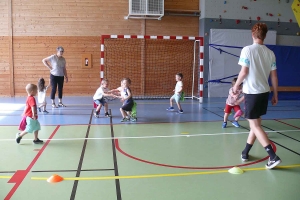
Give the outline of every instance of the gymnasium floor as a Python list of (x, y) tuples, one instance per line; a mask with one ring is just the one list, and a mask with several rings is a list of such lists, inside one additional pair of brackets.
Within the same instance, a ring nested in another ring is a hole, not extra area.
[[(248, 124), (243, 118), (240, 122), (241, 128), (235, 128), (229, 123), (226, 129), (221, 129), (225, 99), (220, 98), (206, 100), (202, 105), (194, 100), (187, 100), (183, 103), (184, 115), (165, 111), (168, 106), (168, 100), (138, 100), (138, 122), (120, 123), (121, 117), (119, 112), (120, 102), (116, 101), (108, 102), (113, 118), (105, 118), (102, 111), (101, 119), (92, 117), (93, 110), (90, 97), (64, 97), (64, 103), (69, 107), (53, 109), (48, 105), (49, 114), (39, 114), (39, 120), (42, 126), (39, 136), (45, 141), (44, 145), (37, 145), (32, 143), (32, 135), (26, 135), (18, 146), (15, 141), (15, 135), (18, 131), (18, 126), (25, 102), (25, 98), (0, 98), (0, 199), (31, 200), (41, 199), (62, 200), (67, 199), (92, 200), (96, 199), (111, 200), (208, 200), (213, 199), (232, 200), (239, 199), (248, 200), (276, 199), (300, 200), (300, 101), (280, 101), (277, 106), (270, 106), (267, 114), (263, 118), (263, 127), (276, 147), (276, 151), (283, 161), (280, 166), (272, 170), (265, 170), (267, 152), (256, 142), (251, 151), (251, 161), (243, 163), (240, 159), (241, 152), (245, 145), (249, 128)], [(49, 184), (46, 180), (54, 174), (58, 174), (66, 179), (62, 182)], [(228, 169), (238, 166), (246, 172), (238, 175), (228, 173)]]

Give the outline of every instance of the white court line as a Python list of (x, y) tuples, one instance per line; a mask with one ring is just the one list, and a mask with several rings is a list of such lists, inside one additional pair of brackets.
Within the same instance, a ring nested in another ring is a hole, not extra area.
[[(160, 135), (154, 136), (144, 136), (126, 137), (114, 137), (96, 138), (65, 138), (53, 139), (55, 138), (49, 139), (42, 139), (45, 141), (49, 140), (64, 141), (68, 141), (83, 140), (87, 139), (88, 140), (102, 140), (121, 139), (146, 139), (165, 138), (169, 138), (184, 137), (188, 137), (207, 136), (213, 136), (228, 135), (247, 134), (250, 132), (248, 131), (246, 132), (227, 133), (221, 133), (203, 134), (195, 134), (191, 135), (187, 134), (181, 135), (164, 135), (158, 136)], [(299, 132), (299, 130), (279, 130), (277, 131), (264, 131), (268, 133), (277, 132)], [(15, 139), (0, 139), (0, 143), (2, 141), (15, 141)], [(27, 140), (33, 140), (31, 139), (22, 139), (22, 141)]]

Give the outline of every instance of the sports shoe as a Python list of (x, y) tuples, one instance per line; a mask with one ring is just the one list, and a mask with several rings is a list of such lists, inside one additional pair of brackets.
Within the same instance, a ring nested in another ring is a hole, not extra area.
[(39, 107), (38, 106), (38, 111), (41, 112), (41, 108)]
[(97, 118), (99, 118), (99, 113), (98, 115), (95, 111), (94, 114), (94, 116)]
[(33, 140), (34, 145), (35, 144), (39, 144), (43, 143), (43, 140), (40, 140), (38, 137), (37, 140)]
[(249, 155), (243, 154), (242, 153), (241, 158), (243, 162), (247, 162), (249, 159)]
[(234, 114), (234, 118), (239, 117), (243, 115), (243, 112), (240, 110), (239, 110)]
[(226, 128), (227, 124), (227, 122), (223, 122), (222, 127), (222, 128)]
[(131, 119), (132, 122), (136, 122), (137, 120), (137, 118), (133, 117)]
[(239, 123), (237, 121), (233, 121), (232, 124), (232, 125), (236, 127), (240, 127)]
[(180, 114), (183, 114), (183, 110), (178, 110), (179, 115)]
[(125, 117), (125, 118), (122, 119), (121, 122), (125, 122), (129, 121), (129, 119)]
[(105, 112), (105, 117), (111, 117), (111, 115), (107, 112), (106, 114)]
[(16, 136), (16, 142), (19, 144), (22, 138), (19, 134), (21, 133), (17, 133)]
[(281, 163), (281, 159), (277, 156), (275, 156), (275, 158), (271, 160), (270, 161), (270, 157), (268, 163), (265, 165), (267, 169), (271, 169), (275, 167), (279, 164)]
[(174, 107), (170, 107), (165, 110), (169, 111), (174, 111)]
[(45, 113), (50, 113), (46, 110), (42, 111)]

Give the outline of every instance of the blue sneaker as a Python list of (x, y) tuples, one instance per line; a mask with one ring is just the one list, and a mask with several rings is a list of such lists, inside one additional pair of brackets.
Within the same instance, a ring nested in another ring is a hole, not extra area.
[(227, 122), (223, 122), (222, 127), (222, 128), (226, 128), (227, 124)]
[(240, 127), (239, 123), (237, 121), (233, 121), (235, 122), (232, 122), (232, 125), (236, 127)]
[(165, 110), (169, 111), (174, 111), (174, 107), (170, 107)]

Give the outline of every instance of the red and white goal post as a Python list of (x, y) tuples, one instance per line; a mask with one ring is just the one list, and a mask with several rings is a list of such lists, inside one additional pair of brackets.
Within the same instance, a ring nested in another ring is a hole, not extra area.
[(120, 82), (123, 77), (127, 77), (131, 79), (132, 83), (131, 87), (134, 98), (168, 98), (172, 95), (175, 84), (175, 74), (180, 72), (183, 73), (183, 78), (185, 98), (198, 99), (201, 104), (203, 101), (203, 71), (204, 45), (203, 37), (179, 36), (158, 36), (136, 35), (102, 35), (101, 40), (100, 79), (105, 78), (109, 80), (109, 84), (112, 88), (120, 86)]

